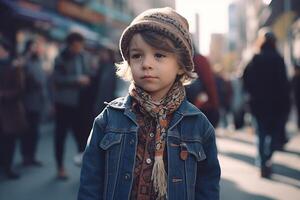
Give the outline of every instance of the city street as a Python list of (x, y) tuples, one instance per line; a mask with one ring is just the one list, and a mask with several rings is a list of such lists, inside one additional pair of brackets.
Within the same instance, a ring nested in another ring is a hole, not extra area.
[[(300, 135), (295, 132), (291, 134), (291, 138), (284, 152), (277, 152), (274, 156), (274, 173), (271, 180), (260, 178), (258, 170), (254, 163), (256, 152), (254, 143), (255, 139), (251, 128), (247, 128), (242, 131), (232, 131), (217, 129), (217, 142), (222, 170), (221, 195), (221, 200), (235, 200), (239, 199), (246, 200), (270, 200), (274, 199), (285, 200), (294, 200), (299, 199), (300, 193)], [(4, 179), (3, 175), (0, 175), (0, 199), (3, 200), (67, 200), (76, 199), (78, 187), (80, 170), (73, 162), (73, 157), (76, 153), (74, 140), (69, 135), (67, 146), (65, 161), (70, 177), (67, 181), (59, 181), (55, 179), (55, 166), (53, 153), (52, 126), (48, 125), (43, 127), (43, 131), (40, 142), (38, 158), (43, 161), (44, 167), (28, 168), (22, 168), (20, 165), (20, 156), (18, 152), (16, 158), (17, 168), (22, 172), (22, 177), (16, 181), (8, 181)]]
[(222, 170), (221, 193), (221, 199), (227, 200), (231, 199), (254, 200), (269, 200), (273, 199), (284, 200), (294, 200), (299, 199), (300, 193), (300, 144), (300, 135), (295, 133), (291, 134), (291, 138), (284, 152), (275, 152), (273, 159), (273, 171), (274, 173), (271, 180), (260, 178), (259, 170), (255, 165), (256, 150), (255, 145), (255, 138), (251, 129), (246, 129), (241, 132), (228, 132), (222, 133), (218, 132), (217, 144), (219, 149), (219, 154)]

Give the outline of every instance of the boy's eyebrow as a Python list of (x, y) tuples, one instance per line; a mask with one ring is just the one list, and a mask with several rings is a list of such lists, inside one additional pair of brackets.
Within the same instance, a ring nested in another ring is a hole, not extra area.
[(142, 49), (138, 48), (133, 47), (133, 48), (128, 49), (131, 51), (142, 51), (140, 50)]
[[(129, 48), (130, 51), (143, 51), (143, 49), (134, 47), (133, 48)], [(153, 49), (156, 51), (164, 52), (168, 53), (168, 51), (156, 48)]]

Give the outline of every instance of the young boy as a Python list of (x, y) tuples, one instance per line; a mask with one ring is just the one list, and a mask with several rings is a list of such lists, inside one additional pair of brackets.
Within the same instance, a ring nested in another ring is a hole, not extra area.
[(212, 199), (219, 199), (220, 166), (218, 161), (214, 130), (212, 126), (203, 114), (186, 100), (183, 84), (194, 78), (191, 41), (188, 28), (188, 21), (170, 8), (149, 9), (136, 17), (123, 33), (120, 40), (120, 49), (124, 62), (119, 65), (119, 75), (132, 82), (127, 97), (117, 99), (111, 102), (95, 120), (87, 146), (84, 154), (78, 198), (79, 200), (110, 199), (136, 199), (140, 200), (169, 199), (173, 200)]

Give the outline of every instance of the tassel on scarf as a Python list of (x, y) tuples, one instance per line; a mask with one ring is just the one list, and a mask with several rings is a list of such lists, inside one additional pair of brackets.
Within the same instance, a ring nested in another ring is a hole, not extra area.
[(153, 180), (153, 183), (155, 191), (156, 192), (158, 193), (158, 197), (160, 198), (166, 195), (167, 191), (167, 176), (164, 165), (163, 157), (161, 156), (155, 156), (155, 160), (152, 172), (151, 180)]

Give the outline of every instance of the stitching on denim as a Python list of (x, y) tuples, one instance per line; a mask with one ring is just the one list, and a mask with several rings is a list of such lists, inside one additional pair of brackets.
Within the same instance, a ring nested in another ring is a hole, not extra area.
[(127, 134), (137, 132), (138, 127), (137, 129), (137, 127), (129, 128), (120, 128), (110, 127), (106, 127), (105, 132), (112, 132), (118, 134), (122, 134), (120, 133), (125, 134)]
[(214, 130), (212, 126), (209, 126), (209, 127), (206, 131), (204, 135), (203, 142), (207, 142), (208, 140), (211, 136), (212, 134), (213, 136)]
[(108, 153), (109, 152), (105, 151), (105, 167), (106, 165), (105, 169), (105, 173), (104, 188), (104, 199), (106, 199), (108, 191), (107, 192), (108, 188), (108, 162), (109, 158)]
[[(123, 152), (123, 147), (124, 139), (123, 142), (121, 142), (121, 144), (119, 151), (120, 152), (119, 155), (117, 166), (117, 172), (118, 172), (116, 176), (115, 182), (113, 188), (114, 188), (113, 191), (112, 199), (114, 199), (116, 187), (117, 183), (119, 179), (120, 171), (120, 164), (121, 160), (120, 162), (122, 155), (121, 157), (121, 152)], [(123, 141), (122, 140), (124, 136), (122, 135), (121, 141)]]
[[(135, 152), (134, 157), (133, 161), (134, 160), (131, 171), (131, 177), (132, 175), (131, 179), (129, 191), (130, 191), (132, 190), (133, 180), (134, 177), (133, 177), (135, 165), (136, 158), (135, 160), (136, 156), (136, 150)], [(134, 136), (135, 138), (134, 137), (135, 141), (135, 151), (137, 148), (137, 142), (138, 144), (136, 135)], [(132, 192), (129, 192), (128, 195), (127, 199), (128, 197), (128, 200), (129, 200), (131, 193)]]
[(181, 178), (172, 178), (172, 182), (174, 183), (178, 183), (183, 181), (183, 179)]

